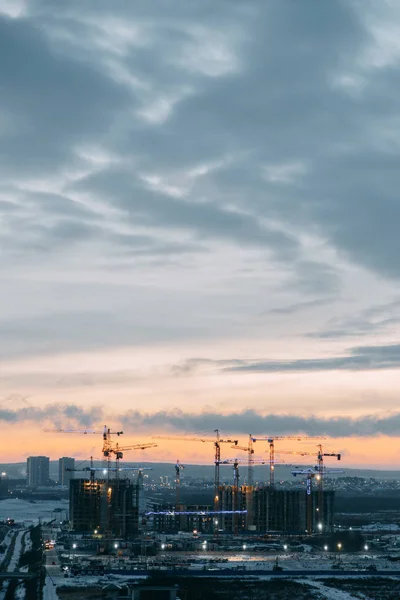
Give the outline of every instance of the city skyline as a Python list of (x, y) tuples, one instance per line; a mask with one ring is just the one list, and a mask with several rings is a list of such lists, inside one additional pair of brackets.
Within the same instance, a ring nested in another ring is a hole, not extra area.
[[(0, 0), (0, 44), (2, 91), (0, 102), (0, 275), (3, 293), (0, 298), (0, 423), (3, 441), (3, 461), (24, 461), (29, 455), (101, 457), (101, 437), (43, 434), (45, 428), (111, 427), (124, 430), (124, 444), (151, 441), (152, 435), (212, 435), (215, 428), (245, 444), (249, 435), (321, 435), (327, 448), (343, 454), (343, 466), (397, 468), (400, 446), (398, 397), (400, 379), (399, 204), (397, 72), (400, 61), (397, 26), (400, 10), (394, 3), (351, 0), (333, 2), (252, 0), (248, 2), (136, 2), (72, 1), (62, 6), (54, 0)], [(212, 463), (212, 446), (170, 442), (150, 450), (129, 453), (129, 460)]]

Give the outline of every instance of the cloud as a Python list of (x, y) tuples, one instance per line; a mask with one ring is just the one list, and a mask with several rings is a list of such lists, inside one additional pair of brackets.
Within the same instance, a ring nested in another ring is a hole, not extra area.
[(305, 310), (316, 308), (323, 306), (332, 302), (333, 298), (325, 297), (327, 298), (322, 297), (311, 300), (301, 301), (281, 307), (280, 306), (273, 308), (268, 311), (270, 314), (281, 315), (287, 315), (299, 312)]
[(383, 435), (397, 438), (400, 424), (400, 413), (368, 414), (354, 418), (346, 417), (324, 417), (266, 413), (261, 413), (255, 410), (246, 410), (241, 412), (224, 414), (208, 411), (197, 413), (185, 412), (178, 408), (150, 413), (134, 411), (111, 415), (106, 406), (97, 406), (86, 409), (74, 404), (50, 404), (43, 407), (25, 406), (17, 409), (5, 408), (3, 402), (0, 411), (0, 421), (11, 424), (32, 423), (41, 423), (45, 426), (63, 429), (88, 427), (102, 429), (104, 422), (118, 423), (118, 427), (123, 426), (125, 432), (128, 436), (131, 430), (140, 435), (156, 432), (174, 435), (192, 435), (213, 437), (215, 428), (219, 428), (224, 436), (238, 435), (248, 436), (250, 432), (253, 436), (301, 435), (323, 436), (335, 438), (368, 437)]
[(130, 98), (121, 86), (114, 84), (97, 70), (61, 55), (52, 52), (41, 30), (29, 19), (7, 19), (0, 16), (0, 66), (2, 73), (2, 90), (0, 106), (10, 110), (22, 126), (17, 123), (15, 131), (6, 136), (0, 148), (1, 172), (5, 180), (19, 173), (21, 162), (25, 162), (24, 176), (43, 174), (72, 159), (74, 146), (85, 136), (87, 143), (94, 136), (99, 128), (111, 123), (114, 114), (128, 104)]
[(104, 421), (121, 425), (128, 436), (131, 430), (138, 434), (157, 432), (174, 435), (192, 435), (213, 437), (215, 428), (219, 428), (223, 436), (235, 434), (244, 436), (250, 433), (255, 436), (299, 435), (322, 436), (335, 438), (384, 436), (397, 437), (400, 424), (400, 413), (368, 414), (354, 418), (344, 417), (325, 417), (262, 413), (252, 410), (226, 414), (207, 411), (200, 413), (185, 412), (178, 408), (150, 413), (134, 411), (111, 415), (106, 407), (97, 406), (86, 410), (79, 406), (71, 404), (49, 405), (40, 408), (31, 406), (16, 409), (0, 407), (0, 421), (8, 423), (45, 423), (56, 428), (92, 427), (101, 429)]
[(191, 414), (177, 410), (148, 414), (134, 412), (125, 414), (123, 418), (128, 426), (148, 430), (160, 429), (182, 435), (194, 432), (204, 435), (206, 431), (211, 438), (216, 427), (220, 428), (222, 435), (240, 434), (245, 435), (249, 434), (266, 436), (271, 435), (304, 435), (338, 437), (373, 436), (382, 435), (397, 437), (400, 420), (400, 413), (385, 415), (366, 415), (355, 418), (341, 417), (326, 418), (316, 417), (306, 417), (297, 415), (261, 414), (258, 411), (251, 410), (223, 415), (216, 413), (206, 412), (199, 414)]
[(357, 316), (331, 319), (328, 322), (328, 326), (318, 331), (308, 333), (307, 337), (318, 339), (330, 339), (365, 336), (392, 330), (400, 323), (400, 300), (395, 300), (384, 304), (373, 306), (358, 312)]
[(296, 241), (292, 236), (258, 221), (257, 217), (247, 212), (229, 209), (216, 200), (188, 201), (173, 198), (169, 192), (163, 194), (154, 190), (152, 183), (148, 186), (142, 185), (127, 172), (110, 170), (84, 179), (78, 184), (78, 188), (93, 192), (104, 197), (113, 198), (113, 204), (121, 209), (129, 220), (137, 224), (149, 227), (171, 228), (173, 230), (182, 230), (195, 234), (197, 239), (213, 239), (221, 241), (225, 240), (232, 244), (244, 244), (250, 247), (259, 247), (276, 251), (279, 256), (294, 257), (299, 248)]
[(390, 369), (395, 369), (400, 367), (400, 344), (390, 344), (392, 345), (372, 346), (364, 346), (354, 347), (350, 349), (347, 355), (323, 358), (300, 359), (283, 361), (281, 360), (245, 360), (237, 361), (231, 366), (223, 367), (226, 371), (239, 372), (268, 373), (291, 373), (329, 371), (360, 371)]
[(65, 428), (81, 426), (86, 427), (90, 426), (94, 422), (98, 423), (104, 411), (99, 407), (93, 407), (86, 410), (80, 406), (72, 404), (52, 404), (41, 407), (28, 406), (15, 410), (12, 408), (5, 408), (4, 405), (14, 403), (11, 396), (1, 402), (0, 415), (0, 421), (12, 424), (14, 423), (31, 422), (38, 424), (48, 422), (59, 428)]
[[(216, 362), (216, 368), (249, 372), (300, 372), (397, 368), (399, 351), (367, 353), (368, 342), (333, 357), (321, 358), (317, 340), (385, 332), (398, 321), (385, 305), (399, 276), (398, 203), (398, 90), (396, 38), (382, 33), (394, 14), (388, 5), (378, 16), (372, 3), (293, 1), (285, 3), (257, 0), (250, 3), (177, 1), (167, 8), (163, 1), (135, 3), (98, 1), (58, 3), (52, 0), (9, 3), (0, 1), (0, 68), (3, 76), (0, 103), (0, 156), (1, 282), (7, 292), (0, 300), (1, 357), (8, 357), (163, 342), (196, 344), (204, 339), (241, 346), (243, 340), (287, 343), (313, 332), (312, 358), (287, 361), (268, 359)], [(383, 308), (379, 318), (361, 311), (380, 302)], [(191, 348), (180, 355), (199, 355)]]

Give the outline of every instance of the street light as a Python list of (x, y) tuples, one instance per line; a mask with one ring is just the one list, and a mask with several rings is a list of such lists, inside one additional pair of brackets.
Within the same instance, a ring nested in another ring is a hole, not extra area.
[(324, 547), (325, 552), (326, 551), (328, 551), (328, 547), (326, 544)]
[(367, 544), (364, 546), (364, 550), (367, 551), (368, 551), (369, 548)]
[(114, 548), (117, 549), (118, 549), (119, 545), (118, 543), (114, 543)]
[(165, 550), (165, 546), (166, 547), (164, 543), (162, 543), (161, 546), (161, 550)]
[(318, 523), (318, 524), (317, 526), (319, 531), (322, 531), (323, 526), (322, 523)]
[(339, 542), (337, 545), (339, 552), (341, 550), (342, 546), (343, 545)]
[(285, 543), (283, 547), (283, 548), (285, 552), (288, 548), (287, 543), (286, 545)]
[(245, 544), (243, 544), (243, 550), (246, 550), (247, 549), (247, 545)]

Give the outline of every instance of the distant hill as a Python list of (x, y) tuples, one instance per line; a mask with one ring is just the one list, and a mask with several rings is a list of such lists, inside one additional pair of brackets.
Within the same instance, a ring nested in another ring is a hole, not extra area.
[[(121, 461), (121, 466), (136, 466), (149, 467), (153, 470), (145, 472), (153, 482), (160, 482), (160, 476), (169, 476), (171, 482), (173, 482), (175, 475), (175, 468), (174, 463), (141, 463), (125, 462)], [(339, 476), (360, 477), (367, 479), (372, 478), (384, 480), (390, 479), (395, 480), (400, 480), (400, 471), (396, 470), (356, 469), (342, 468), (344, 473)], [(193, 465), (187, 464), (183, 470), (181, 475), (182, 479), (205, 479), (211, 482), (213, 481), (214, 469), (212, 465)], [(22, 463), (4, 463), (0, 464), (0, 472), (5, 472), (9, 478), (18, 479), (26, 477), (26, 462)], [(291, 473), (292, 467), (276, 466), (275, 479), (284, 481), (293, 479)], [(261, 466), (254, 466), (255, 481), (263, 481), (268, 480), (269, 474), (269, 466), (268, 464)], [(221, 482), (232, 482), (233, 470), (231, 466), (221, 466)], [(58, 478), (58, 461), (50, 461), (50, 478), (56, 481)], [(240, 473), (241, 481), (245, 482), (247, 475), (247, 467), (244, 462), (240, 467)], [(78, 460), (76, 462), (82, 467), (89, 466), (89, 462), (82, 463), (82, 461)], [(100, 467), (104, 466), (103, 461), (94, 461), (95, 466)], [(335, 462), (332, 466), (336, 468), (343, 467), (340, 463)]]

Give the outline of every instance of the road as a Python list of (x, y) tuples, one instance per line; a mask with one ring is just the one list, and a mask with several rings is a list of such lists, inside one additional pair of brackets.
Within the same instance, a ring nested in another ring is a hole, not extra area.
[[(186, 570), (164, 570), (160, 571), (161, 574), (172, 575), (179, 577), (198, 577), (217, 578), (221, 577), (236, 578), (254, 577), (263, 578), (294, 578), (309, 578), (321, 577), (337, 578), (350, 577), (354, 578), (377, 577), (400, 577), (400, 570), (389, 570), (372, 572), (359, 570), (286, 570), (280, 571), (264, 570), (240, 570), (230, 569), (200, 570), (188, 569)], [(143, 570), (134, 570), (120, 571), (116, 569), (111, 569), (105, 573), (118, 574), (128, 576), (140, 576), (149, 575), (151, 571)]]
[[(62, 581), (62, 577), (56, 549), (53, 548), (45, 551), (46, 564), (45, 562), (46, 570), (46, 575), (45, 584), (43, 590), (43, 600), (59, 600), (57, 593), (57, 585), (60, 585)], [(47, 539), (49, 532), (45, 529), (43, 529), (43, 538)]]

